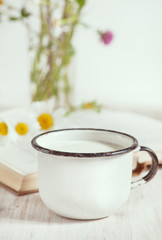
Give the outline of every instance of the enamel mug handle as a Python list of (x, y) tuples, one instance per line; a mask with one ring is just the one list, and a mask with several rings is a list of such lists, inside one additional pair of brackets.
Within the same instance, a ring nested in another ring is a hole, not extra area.
[(155, 153), (149, 148), (142, 146), (141, 145), (139, 151), (146, 151), (150, 156), (152, 160), (152, 164), (150, 170), (147, 175), (140, 179), (131, 183), (131, 187), (132, 189), (138, 186), (148, 182), (149, 181), (155, 176), (159, 167), (159, 164), (158, 159)]

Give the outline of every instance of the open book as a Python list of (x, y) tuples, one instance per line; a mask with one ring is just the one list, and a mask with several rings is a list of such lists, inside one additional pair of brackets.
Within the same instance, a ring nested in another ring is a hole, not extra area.
[(9, 144), (4, 147), (0, 147), (0, 183), (4, 185), (9, 189), (20, 195), (22, 194), (34, 192), (38, 191), (38, 179), (37, 168), (37, 155), (33, 149), (33, 154), (31, 154), (32, 150), (31, 148), (30, 151), (19, 148), (18, 147), (13, 145), (14, 144)]
[[(146, 146), (152, 148), (157, 154), (159, 158), (160, 163), (162, 164), (162, 135), (160, 134), (162, 131), (162, 123), (161, 121), (146, 117), (138, 114), (127, 112), (107, 110), (102, 110), (99, 114), (91, 110), (81, 110), (70, 114), (70, 115), (65, 117), (63, 113), (58, 119), (55, 119), (55, 129), (77, 127), (82, 127), (101, 128), (110, 129), (118, 131), (125, 132), (132, 135), (138, 139), (140, 145)], [(37, 162), (37, 153), (29, 144), (27, 148), (21, 148), (13, 144), (8, 145), (0, 147), (0, 183), (19, 194), (23, 194), (38, 191), (38, 178), (37, 171), (38, 173)], [(139, 152), (134, 155), (133, 162), (134, 175), (137, 175), (144, 170), (147, 166), (151, 164), (151, 160), (148, 154), (144, 152)]]

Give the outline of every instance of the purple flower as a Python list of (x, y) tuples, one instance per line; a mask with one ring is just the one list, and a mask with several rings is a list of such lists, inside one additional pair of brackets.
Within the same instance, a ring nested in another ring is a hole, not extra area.
[(112, 32), (108, 31), (104, 32), (101, 32), (100, 35), (101, 41), (106, 45), (110, 44), (113, 39), (113, 37), (114, 37)]

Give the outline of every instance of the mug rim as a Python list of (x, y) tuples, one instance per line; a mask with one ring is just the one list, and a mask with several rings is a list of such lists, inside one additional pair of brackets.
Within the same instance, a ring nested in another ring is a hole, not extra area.
[[(32, 139), (31, 143), (33, 148), (40, 152), (52, 155), (54, 155), (66, 157), (75, 157), (82, 158), (101, 157), (106, 157), (115, 156), (123, 154), (130, 152), (138, 147), (138, 142), (136, 138), (131, 135), (119, 131), (103, 129), (93, 128), (65, 128), (67, 129), (62, 129), (47, 131), (36, 136)], [(132, 139), (133, 141), (132, 145), (129, 147), (114, 151), (106, 152), (88, 153), (69, 152), (63, 151), (54, 150), (40, 146), (37, 142), (36, 140), (40, 137), (47, 134), (55, 132), (70, 131), (78, 131), (76, 130), (91, 131), (95, 131), (110, 132), (126, 136)]]

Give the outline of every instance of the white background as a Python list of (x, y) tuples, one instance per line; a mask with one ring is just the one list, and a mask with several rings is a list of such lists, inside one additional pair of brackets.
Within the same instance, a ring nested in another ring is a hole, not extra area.
[(80, 100), (84, 98), (91, 99), (95, 98), (109, 105), (121, 108), (133, 109), (138, 111), (147, 112), (151, 110), (158, 115), (162, 113), (162, 0), (115, 0), (111, 1), (104, 0), (100, 1), (94, 0), (89, 0), (84, 13), (84, 17), (85, 21), (100, 28), (113, 30), (114, 36), (114, 40), (110, 46), (103, 46), (98, 40), (95, 33), (80, 29), (75, 40), (77, 51), (76, 92), (76, 97)]
[(27, 38), (26, 29), (18, 22), (16, 23), (10, 23), (0, 24), (0, 109), (17, 106), (21, 106), (28, 105), (30, 100), (29, 95), (30, 89), (29, 82), (30, 84), (29, 75), (29, 60), (27, 50), (28, 45)]
[[(75, 102), (95, 99), (111, 107), (123, 109), (129, 109), (157, 116), (162, 118), (162, 25), (162, 0), (112, 0), (87, 0), (87, 4), (82, 14), (82, 18), (85, 22), (104, 30), (111, 30), (114, 34), (114, 41), (108, 46), (104, 46), (100, 41), (97, 35), (93, 32), (79, 27), (76, 35), (74, 38), (74, 44), (77, 52), (74, 65), (74, 84)], [(6, 38), (6, 44), (2, 40), (4, 32), (0, 29), (0, 85), (5, 87), (4, 81), (11, 81), (14, 82), (14, 90), (20, 92), (20, 77), (24, 83), (21, 90), (26, 95), (27, 89), (26, 84), (29, 83), (27, 75), (28, 68), (27, 61), (27, 48), (25, 54), (23, 49), (26, 43), (23, 39), (23, 30), (21, 29), (15, 33), (14, 28), (6, 27), (5, 34), (13, 37)], [(15, 55), (14, 70), (4, 60), (4, 53), (5, 51), (5, 59), (9, 60)], [(13, 103), (12, 98), (8, 98), (8, 105), (17, 105), (20, 101)], [(6, 90), (5, 99), (11, 94)], [(0, 107), (2, 107), (2, 98), (0, 98)], [(9, 42), (14, 46), (12, 51)], [(13, 77), (9, 80), (8, 74)], [(18, 56), (21, 61), (17, 62)], [(3, 75), (2, 72), (9, 72)], [(15, 54), (15, 49), (19, 50)], [(19, 73), (19, 78), (15, 73)], [(20, 97), (24, 99), (24, 95)]]

